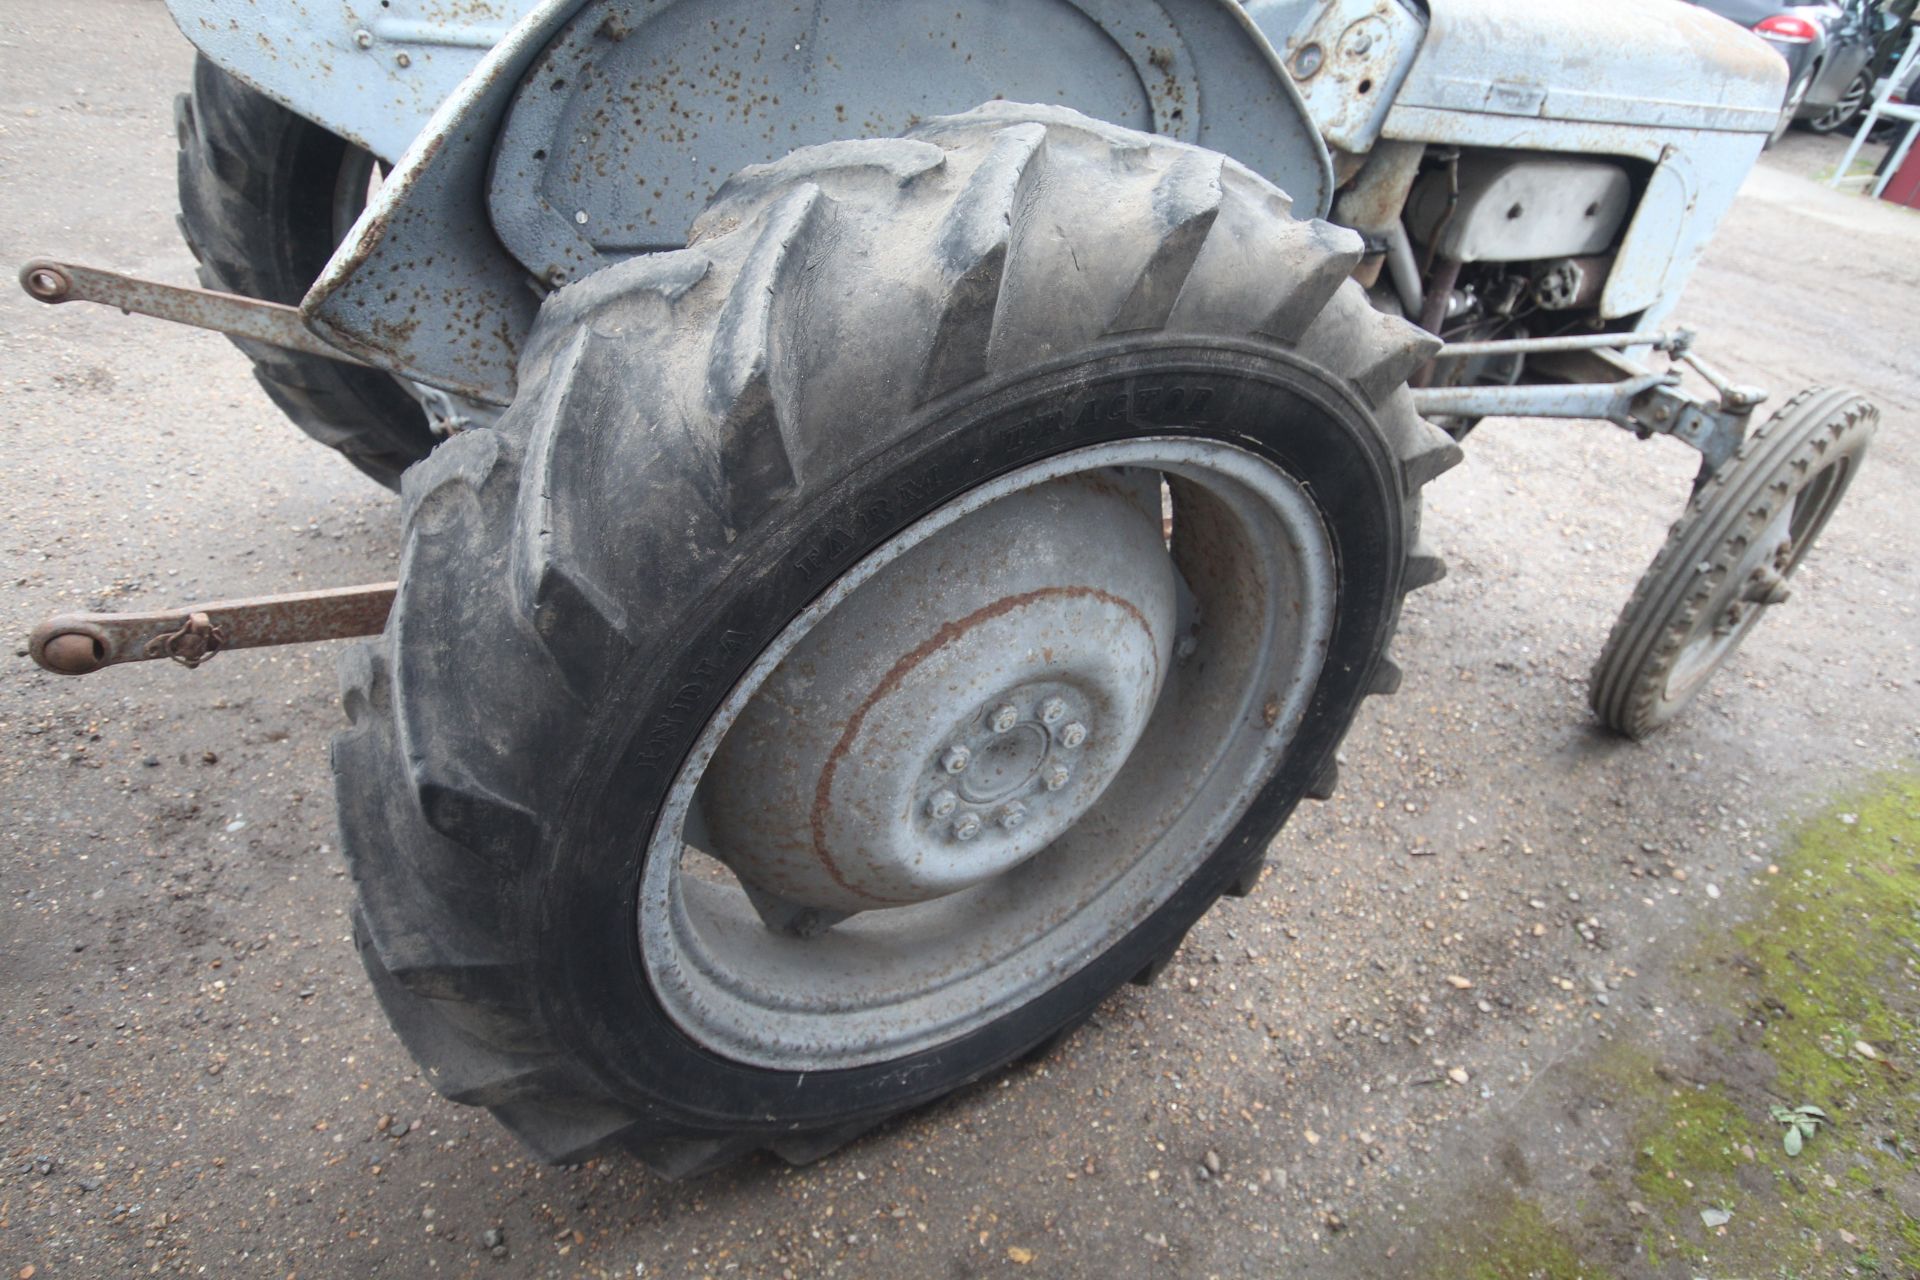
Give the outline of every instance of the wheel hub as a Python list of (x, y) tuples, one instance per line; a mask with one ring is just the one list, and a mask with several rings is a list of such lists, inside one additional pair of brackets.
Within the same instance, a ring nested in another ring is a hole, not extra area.
[(983, 714), (956, 725), (927, 772), (933, 790), (921, 808), (924, 828), (930, 837), (970, 841), (995, 829), (1008, 834), (1034, 823), (1030, 830), (1056, 834), (1072, 821), (1078, 794), (1069, 790), (1077, 764), (1084, 779), (1089, 769), (1104, 771), (1107, 763), (1096, 745), (1090, 743), (1087, 721), (1093, 719), (1092, 704), (1075, 686), (1053, 682), (1039, 682), (1011, 689)]
[(1056, 840), (1100, 797), (1144, 732), (1171, 659), (1175, 627), (1176, 580), (1160, 531), (1160, 480), (1155, 472), (1110, 470), (1069, 477), (1033, 487), (972, 513), (894, 562), (835, 608), (773, 673), (723, 743), (701, 788), (710, 851), (745, 881), (800, 906), (846, 912), (929, 901), (1005, 873)]

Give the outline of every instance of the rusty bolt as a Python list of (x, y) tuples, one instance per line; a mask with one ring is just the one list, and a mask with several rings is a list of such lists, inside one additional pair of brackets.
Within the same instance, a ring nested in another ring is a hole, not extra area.
[(42, 650), (44, 666), (63, 674), (79, 675), (90, 673), (102, 667), (104, 654), (101, 645), (92, 636), (79, 632), (68, 632), (56, 636), (47, 641)]
[(1056, 723), (1063, 718), (1067, 710), (1065, 702), (1057, 697), (1050, 697), (1042, 702), (1039, 712), (1040, 718), (1046, 724), (1051, 725)]
[(44, 301), (55, 301), (65, 296), (71, 284), (63, 272), (41, 266), (28, 272), (26, 280), (28, 291), (35, 297)]
[(1084, 725), (1076, 721), (1068, 724), (1060, 730), (1059, 739), (1062, 745), (1070, 749), (1079, 747), (1085, 740), (1087, 736), (1087, 731)]
[(1044, 784), (1047, 791), (1056, 792), (1064, 788), (1070, 780), (1071, 774), (1067, 768), (1061, 765), (1055, 765), (1046, 772), (1044, 779)]
[(1763, 605), (1774, 605), (1786, 602), (1791, 593), (1782, 576), (1771, 568), (1763, 566), (1753, 572), (1742, 595), (1742, 600)]
[(1018, 829), (1025, 821), (1027, 814), (1025, 806), (1017, 801), (1009, 803), (1002, 808), (997, 818), (998, 823), (1003, 830), (1011, 832)]
[(948, 750), (942, 760), (942, 767), (948, 774), (959, 774), (967, 769), (971, 761), (971, 752), (965, 745), (955, 745)]
[(1011, 704), (1003, 704), (990, 711), (987, 722), (994, 733), (1003, 734), (1014, 728), (1018, 721), (1018, 712)]
[(374, 42), (374, 37), (369, 30), (363, 28), (355, 31), (353, 38), (356, 45), (362, 49), (370, 48)]
[(968, 813), (962, 815), (953, 825), (953, 834), (956, 839), (963, 841), (970, 841), (979, 834), (981, 827), (980, 819), (976, 814)]
[(952, 791), (943, 789), (931, 795), (927, 805), (927, 812), (933, 819), (945, 819), (953, 814), (958, 804), (958, 798)]
[(403, 69), (409, 67), (411, 63), (411, 58), (408, 52), (402, 51), (396, 54), (395, 61), (398, 66)]

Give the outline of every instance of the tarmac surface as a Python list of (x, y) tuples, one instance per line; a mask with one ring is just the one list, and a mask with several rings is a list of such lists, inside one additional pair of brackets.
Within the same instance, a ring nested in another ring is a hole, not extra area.
[[(1687, 494), (1695, 459), (1685, 448), (1588, 423), (1493, 421), (1469, 438), (1468, 461), (1431, 488), (1428, 527), (1452, 574), (1412, 599), (1394, 653), (1408, 675), (1398, 697), (1371, 701), (1346, 744), (1339, 795), (1303, 809), (1277, 842), (1261, 889), (1209, 915), (1157, 987), (1119, 991), (1069, 1044), (799, 1171), (765, 1159), (693, 1183), (666, 1184), (620, 1155), (561, 1170), (534, 1164), (486, 1114), (439, 1101), (383, 1022), (348, 939), (349, 884), (336, 851), (325, 743), (342, 722), (328, 646), (229, 655), (197, 673), (151, 663), (72, 682), (37, 672), (16, 640), (0, 688), (0, 1278), (159, 1274), (605, 1276), (1435, 1275), (1421, 1259), (1436, 1234), (1504, 1186), (1571, 1196), (1619, 1151), (1554, 1090), (1555, 1071), (1615, 1040), (1682, 1045), (1698, 1027), (1680, 957), (1693, 936), (1749, 912), (1785, 822), (1876, 771), (1920, 754), (1920, 453), (1911, 430), (1920, 417), (1920, 215), (1825, 191), (1809, 181), (1843, 144), (1795, 133), (1757, 171), (1693, 282), (1680, 316), (1701, 330), (1700, 350), (1738, 379), (1777, 390), (1838, 381), (1870, 393), (1885, 413), (1874, 454), (1781, 608), (1677, 727), (1645, 746), (1602, 735), (1584, 705), (1589, 662)], [(384, 579), (395, 571), (398, 502), (283, 423), (223, 338), (86, 306), (50, 308), (0, 293), (0, 631), (17, 638), (59, 608), (127, 608)], [(172, 95), (187, 85), (191, 52), (152, 0), (17, 0), (0, 11), (0, 262), (49, 253), (165, 280), (190, 282), (193, 262), (174, 231)]]

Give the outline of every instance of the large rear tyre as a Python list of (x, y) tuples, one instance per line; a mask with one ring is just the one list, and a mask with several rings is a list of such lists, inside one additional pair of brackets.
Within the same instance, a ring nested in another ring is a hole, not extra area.
[(445, 1095), (487, 1107), (541, 1155), (563, 1161), (618, 1140), (663, 1171), (682, 1175), (758, 1148), (800, 1161), (1037, 1049), (1126, 981), (1153, 974), (1217, 897), (1248, 889), (1269, 841), (1302, 795), (1330, 783), (1333, 752), (1362, 698), (1398, 683), (1386, 651), (1405, 591), (1439, 577), (1439, 561), (1414, 545), (1421, 487), (1460, 455), (1414, 413), (1403, 383), (1435, 345), (1413, 327), (1373, 312), (1349, 276), (1362, 246), (1349, 231), (1288, 219), (1285, 196), (1224, 157), (1048, 108), (998, 104), (887, 140), (815, 147), (732, 178), (696, 227), (694, 248), (614, 266), (548, 298), (530, 341), (519, 399), (495, 428), (462, 433), (407, 476), (402, 583), (386, 634), (345, 661), (346, 729), (333, 746), (344, 846), (358, 887), (361, 952), (394, 1027)]
[[(374, 172), (374, 157), (260, 94), (201, 56), (195, 66), (192, 94), (177, 98), (179, 223), (182, 234), (199, 262), (199, 279), (209, 288), (288, 305), (298, 305), (365, 204)], [(296, 426), (385, 486), (398, 489), (401, 471), (431, 451), (438, 440), (418, 399), (389, 374), (350, 363), (235, 338), (253, 363), (255, 376), (269, 397)]]
[(1800, 393), (1751, 434), (1738, 451), (1701, 486), (1616, 621), (1590, 678), (1590, 703), (1604, 725), (1631, 738), (1644, 739), (1676, 718), (1744, 639), (1767, 609), (1788, 599), (1786, 584), (1851, 484), (1879, 419), (1878, 409), (1860, 395), (1843, 389), (1816, 388)]

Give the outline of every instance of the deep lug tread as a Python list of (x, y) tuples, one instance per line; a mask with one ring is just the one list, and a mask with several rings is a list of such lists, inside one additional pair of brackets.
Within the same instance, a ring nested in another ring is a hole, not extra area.
[(337, 658), (336, 667), (342, 691), (343, 710), (352, 726), (391, 710), (389, 677), (384, 653), (375, 643), (359, 642), (344, 647)]
[(402, 521), (412, 531), (438, 531), (447, 520), (458, 517), (451, 508), (471, 503), (508, 461), (501, 435), (493, 431), (471, 431), (456, 437), (421, 465), (409, 471), (402, 481)]
[(1128, 980), (1131, 985), (1142, 987), (1150, 987), (1156, 985), (1162, 975), (1171, 964), (1182, 940), (1177, 941), (1162, 954), (1144, 966)]
[(451, 1100), (471, 1105), (495, 1106), (537, 1095), (545, 1082), (541, 1071), (555, 1056), (550, 1052), (515, 1054), (465, 1032), (447, 1018), (448, 1009), (425, 1000), (405, 988), (385, 965), (363, 917), (355, 912), (355, 943), (377, 996), (404, 1043), (419, 1061), (430, 1064), (425, 1071), (436, 1090)]
[(585, 1097), (569, 1097), (548, 1092), (537, 1100), (518, 1101), (492, 1106), (492, 1113), (541, 1159), (554, 1164), (576, 1164), (615, 1147), (634, 1131), (638, 1123), (632, 1112)]
[(1019, 208), (1045, 170), (1046, 128), (1027, 122), (1000, 131), (985, 161), (974, 172), (942, 223), (938, 251), (946, 290), (931, 348), (919, 382), (918, 402), (923, 403), (986, 373), (994, 319)]
[(1252, 894), (1262, 878), (1268, 859), (1268, 852), (1263, 848), (1258, 855), (1248, 860), (1236, 874), (1225, 890), (1226, 896), (1238, 899), (1244, 899)]
[[(601, 674), (619, 665), (631, 651), (629, 620), (617, 597), (591, 576), (572, 521), (551, 501), (577, 469), (594, 465), (592, 452), (556, 441), (570, 407), (581, 352), (591, 341), (591, 329), (581, 328), (580, 337), (546, 360), (546, 375), (556, 387), (531, 411), (537, 419), (529, 446), (528, 470), (538, 482), (521, 487), (515, 555), (516, 606), (552, 657), (555, 668), (583, 706), (598, 696)], [(643, 280), (639, 290), (671, 305), (673, 298), (654, 291), (655, 281)], [(678, 278), (694, 281), (705, 275), (704, 259)]]
[(1024, 1064), (1039, 1064), (1051, 1060), (1093, 1015), (1090, 1010), (1046, 1035), (1020, 1056), (1019, 1061)]
[(1135, 131), (1087, 116), (1068, 107), (1050, 104), (1015, 103), (995, 100), (958, 114), (932, 118), (915, 127), (908, 136), (915, 139), (937, 141), (957, 135), (964, 137), (977, 135), (982, 127), (1018, 125), (1032, 122), (1044, 126), (1050, 135), (1068, 140), (1077, 138), (1100, 142), (1113, 149), (1128, 152), (1141, 152), (1147, 148), (1144, 136)]
[(767, 1150), (789, 1165), (799, 1167), (810, 1165), (834, 1154), (878, 1128), (884, 1121), (876, 1119), (859, 1121), (825, 1130), (779, 1138), (767, 1144)]
[(1258, 326), (1257, 333), (1288, 343), (1297, 343), (1307, 334), (1357, 268), (1365, 248), (1359, 234), (1323, 222), (1295, 224), (1289, 229), (1294, 239), (1293, 253), (1307, 267), (1296, 276), (1275, 284), (1282, 291)]
[(1375, 325), (1384, 332), (1376, 360), (1353, 380), (1371, 405), (1378, 407), (1393, 393), (1404, 386), (1413, 373), (1429, 361), (1442, 345), (1440, 339), (1396, 317), (1382, 314), (1377, 317)]
[(532, 813), (523, 805), (493, 791), (477, 780), (452, 774), (434, 774), (420, 768), (412, 778), (424, 819), (433, 830), (499, 865), (516, 864), (529, 853), (537, 836), (537, 823)]
[(733, 288), (722, 313), (708, 368), (707, 397), (719, 425), (719, 456), (729, 489), (729, 510), (735, 521), (743, 525), (768, 504), (793, 490), (802, 477), (793, 435), (794, 414), (776, 387), (776, 312), (790, 300), (805, 266), (810, 242), (821, 232), (828, 202), (820, 187), (806, 183), (776, 200), (765, 213), (763, 228)]
[(1155, 187), (1152, 199), (1153, 213), (1165, 231), (1126, 300), (1107, 328), (1111, 334), (1164, 328), (1218, 217), (1224, 196), (1222, 186), (1223, 157), (1203, 152), (1182, 153)]
[[(624, 1145), (653, 1173), (668, 1180), (684, 1180), (717, 1171), (764, 1147), (778, 1154), (782, 1146), (790, 1145), (797, 1151), (805, 1153), (807, 1138), (777, 1139), (770, 1143), (758, 1135), (731, 1135), (724, 1137), (679, 1137), (634, 1139)], [(789, 1160), (793, 1164), (810, 1163), (808, 1158)], [(820, 1158), (842, 1143), (811, 1158)]]
[(704, 279), (712, 268), (712, 258), (695, 248), (636, 257), (594, 273), (548, 295), (541, 307), (543, 329), (556, 332), (612, 307), (624, 309), (649, 302), (671, 308)]
[(1432, 585), (1445, 578), (1447, 570), (1444, 560), (1424, 543), (1417, 543), (1408, 555), (1402, 589), (1409, 592)]
[(1316, 775), (1306, 791), (1307, 798), (1322, 801), (1331, 799), (1337, 791), (1339, 776), (1338, 759), (1330, 758)]
[(1400, 459), (1404, 483), (1409, 496), (1464, 461), (1464, 452), (1455, 438), (1417, 415), (1407, 397), (1396, 397), (1383, 407), (1382, 420), (1390, 441)]
[(1368, 691), (1370, 695), (1392, 695), (1398, 692), (1403, 678), (1402, 668), (1389, 657), (1382, 655), (1375, 668), (1369, 684)]
[(705, 211), (695, 220), (690, 239), (695, 243), (741, 224), (800, 180), (834, 191), (874, 180), (898, 190), (946, 164), (946, 153), (931, 143), (905, 138), (868, 140), (839, 140), (799, 149), (775, 161), (743, 168), (723, 183)]

